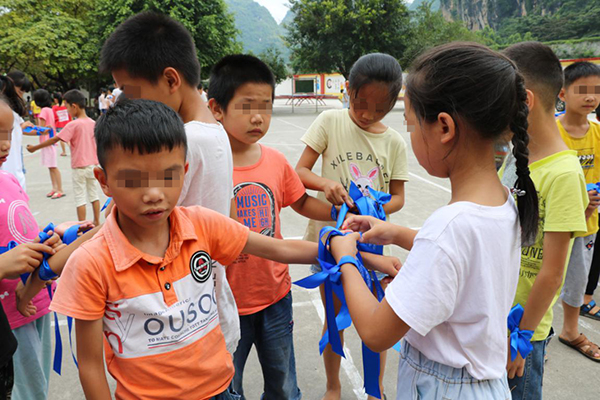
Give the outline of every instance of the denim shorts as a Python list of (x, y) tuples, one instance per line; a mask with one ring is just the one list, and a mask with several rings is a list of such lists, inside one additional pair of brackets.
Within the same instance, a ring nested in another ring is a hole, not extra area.
[(209, 400), (240, 400), (241, 396), (239, 395), (229, 387), (229, 388), (220, 394), (213, 397)]
[(398, 375), (397, 400), (416, 400), (420, 399), (435, 400), (453, 400), (457, 399), (464, 400), (510, 400), (511, 394), (507, 383), (506, 372), (501, 379), (487, 380), (478, 380), (472, 377), (465, 368), (456, 368), (438, 363), (427, 358), (418, 350), (410, 345), (407, 341), (403, 340), (401, 349)]

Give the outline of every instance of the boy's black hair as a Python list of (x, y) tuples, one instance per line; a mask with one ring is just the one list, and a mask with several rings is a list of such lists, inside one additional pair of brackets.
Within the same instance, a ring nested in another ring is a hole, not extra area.
[(503, 51), (504, 54), (514, 62), (525, 79), (526, 86), (534, 91), (546, 111), (554, 110), (558, 95), (563, 86), (563, 71), (559, 59), (550, 47), (539, 42), (530, 41), (514, 44)]
[(213, 98), (225, 111), (229, 103), (234, 96), (237, 89), (243, 85), (249, 83), (267, 84), (271, 86), (272, 90), (272, 99), (274, 99), (275, 91), (275, 78), (270, 68), (262, 61), (256, 57), (250, 55), (240, 54), (224, 56), (213, 68), (211, 72), (208, 91), (209, 100)]
[(58, 100), (58, 105), (61, 105), (62, 103), (63, 98), (61, 93), (59, 92), (54, 92), (52, 95), (53, 101), (54, 99)]
[(5, 97), (6, 101), (14, 112), (21, 116), (25, 116), (26, 110), (25, 105), (22, 98), (18, 94), (15, 89), (15, 85), (11, 78), (7, 76), (0, 76), (0, 93)]
[(85, 109), (86, 102), (86, 98), (84, 94), (80, 91), (76, 89), (74, 89), (67, 91), (64, 95), (64, 99), (68, 104), (73, 105), (73, 104), (78, 106), (82, 109)]
[[(528, 168), (528, 116), (527, 95), (524, 78), (518, 71), (516, 65), (507, 57), (480, 44), (472, 43), (452, 42), (427, 51), (418, 57), (411, 66), (406, 85), (406, 95), (419, 123), (431, 123), (437, 120), (440, 113), (448, 113), (457, 125), (468, 126), (471, 134), (478, 135), (491, 143), (505, 135), (509, 130), (513, 132), (512, 141), (516, 167), (517, 180), (513, 187), (524, 192), (517, 200), (523, 244), (532, 244), (538, 232), (539, 209), (537, 193)], [(465, 134), (457, 129), (457, 135)]]
[(593, 76), (600, 77), (600, 68), (598, 65), (588, 62), (583, 61), (579, 61), (572, 64), (566, 67), (564, 71), (564, 85), (566, 89), (577, 80), (583, 78)]
[(195, 88), (200, 79), (200, 66), (197, 56), (195, 44), (189, 32), (182, 24), (166, 15), (147, 11), (133, 16), (120, 24), (103, 45), (100, 58), (100, 73), (109, 73), (123, 68), (132, 78), (143, 78), (153, 83), (157, 82), (164, 70), (169, 67), (176, 69), (190, 86)]
[(376, 82), (387, 85), (389, 90), (389, 111), (393, 108), (396, 103), (399, 94), (402, 88), (402, 68), (396, 59), (390, 55), (382, 53), (371, 53), (360, 57), (353, 65), (350, 71), (348, 79), (349, 83), (349, 88), (356, 98), (361, 87), (367, 84)]
[(24, 73), (20, 71), (16, 70), (15, 70), (8, 73), (7, 76), (11, 78), (13, 81), (16, 87), (18, 87), (24, 92), (28, 92), (32, 90), (32, 86), (31, 83)]
[(101, 94), (105, 94), (107, 93), (107, 89), (103, 87), (103, 88), (100, 89)]
[(37, 89), (37, 90), (33, 92), (33, 99), (38, 107), (42, 108), (47, 107), (52, 107), (52, 98), (50, 94), (47, 90), (43, 89)]
[(171, 108), (162, 103), (143, 99), (123, 99), (118, 102), (103, 115), (98, 120), (95, 127), (95, 139), (97, 147), (97, 154), (99, 162), (103, 169), (107, 167), (106, 163), (108, 151), (118, 147), (131, 152), (136, 150), (141, 154), (150, 154), (157, 153), (165, 149), (172, 150), (177, 147), (182, 146), (187, 154), (187, 140), (184, 125), (178, 114)]

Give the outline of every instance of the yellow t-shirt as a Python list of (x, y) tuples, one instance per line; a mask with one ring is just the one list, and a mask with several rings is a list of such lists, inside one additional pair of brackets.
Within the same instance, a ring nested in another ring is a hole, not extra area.
[[(349, 115), (349, 109), (325, 111), (318, 116), (300, 140), (322, 156), (321, 176), (340, 183), (348, 190), (352, 180), (364, 193), (368, 193), (367, 185), (378, 191), (389, 193), (389, 185), (391, 180), (397, 180), (408, 181), (407, 145), (399, 133), (391, 128), (380, 134), (371, 133), (363, 130), (352, 121)], [(311, 220), (307, 228), (305, 239), (315, 242), (322, 227), (335, 224)], [(323, 201), (327, 201), (322, 191), (316, 196)]]
[(34, 102), (36, 101), (31, 101), (30, 106), (31, 104), (31, 109), (33, 114), (36, 115), (41, 113), (41, 108)]
[[(530, 294), (533, 285), (542, 266), (544, 232), (573, 232), (565, 262), (565, 274), (575, 234), (585, 232), (587, 228), (585, 217), (585, 210), (589, 202), (584, 177), (575, 150), (566, 150), (552, 155), (532, 163), (529, 167), (531, 176), (538, 194), (539, 210), (539, 230), (534, 245), (522, 248), (520, 274), (514, 304), (520, 304), (524, 307)], [(551, 327), (553, 316), (552, 308), (559, 296), (561, 289), (558, 289), (551, 304), (534, 333), (532, 340), (537, 341), (544, 340), (548, 335)], [(513, 186), (517, 178), (513, 155), (509, 154), (505, 163), (499, 172), (502, 182), (509, 187)]]
[[(580, 138), (575, 138), (570, 136), (557, 118), (557, 124), (562, 137), (567, 146), (572, 150), (576, 150), (585, 178), (586, 184), (600, 182), (600, 125), (590, 120), (590, 127), (584, 137)], [(598, 211), (596, 210), (587, 221), (587, 231), (577, 236), (587, 236), (595, 233), (599, 230), (598, 219)]]

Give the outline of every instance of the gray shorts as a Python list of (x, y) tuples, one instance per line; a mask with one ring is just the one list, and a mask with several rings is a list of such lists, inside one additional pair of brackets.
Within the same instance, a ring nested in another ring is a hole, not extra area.
[(581, 307), (584, 303), (584, 297), (591, 265), (596, 234), (583, 237), (578, 237), (574, 239), (573, 246), (568, 265), (564, 284), (561, 295), (561, 300), (573, 307)]

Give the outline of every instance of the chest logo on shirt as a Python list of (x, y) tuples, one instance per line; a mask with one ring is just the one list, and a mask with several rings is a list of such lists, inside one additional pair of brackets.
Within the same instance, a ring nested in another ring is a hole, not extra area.
[(274, 193), (267, 185), (257, 182), (244, 182), (234, 186), (234, 193), (236, 204), (238, 221), (242, 223), (253, 231), (266, 236), (274, 237), (276, 229), (276, 209)]
[(190, 258), (190, 268), (192, 276), (194, 280), (200, 283), (204, 283), (211, 277), (212, 273), (212, 260), (210, 256), (207, 252), (203, 251), (198, 251)]

